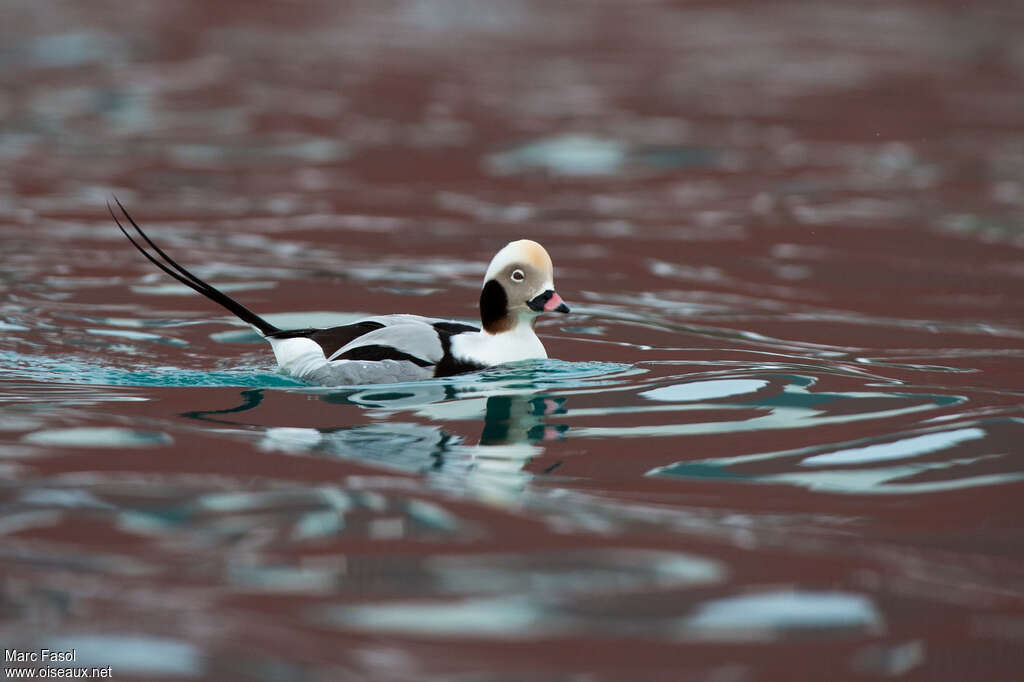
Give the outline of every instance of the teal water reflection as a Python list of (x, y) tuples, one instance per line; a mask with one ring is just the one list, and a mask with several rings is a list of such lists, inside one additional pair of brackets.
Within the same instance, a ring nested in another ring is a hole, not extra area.
[[(787, 484), (818, 491), (845, 494), (890, 494), (931, 493), (1024, 481), (1024, 470), (1015, 456), (1002, 445), (1004, 437), (1024, 438), (1024, 421), (993, 419), (961, 422), (954, 428), (935, 428), (924, 433), (919, 432), (887, 435), (864, 440), (823, 445), (791, 450), (725, 458), (701, 459), (679, 462), (650, 470), (647, 475), (660, 477), (721, 480), (728, 479), (744, 483)], [(980, 471), (993, 466), (999, 467), (998, 473)], [(892, 465), (893, 460), (909, 460)], [(764, 473), (765, 466), (770, 466), (772, 471)], [(750, 472), (756, 466), (758, 473)]]
[[(261, 431), (259, 447), (267, 451), (302, 452), (351, 459), (411, 472), (436, 472), (472, 478), (475, 485), (519, 490), (530, 478), (521, 470), (555, 441), (659, 439), (742, 433), (758, 434), (912, 418), (922, 425), (918, 430), (850, 442), (822, 443), (804, 449), (746, 453), (730, 457), (667, 462), (646, 471), (648, 476), (792, 485), (841, 493), (914, 493), (974, 487), (1021, 480), (1022, 473), (1003, 448), (986, 449), (986, 442), (1020, 430), (1019, 420), (1002, 420), (996, 437), (989, 433), (991, 422), (960, 422), (951, 427), (926, 426), (929, 412), (943, 412), (947, 421), (969, 400), (963, 395), (892, 386), (874, 390), (820, 390), (824, 375), (754, 371), (671, 375), (672, 363), (644, 365), (549, 360), (518, 363), (469, 375), (383, 386), (311, 387), (277, 373), (251, 371), (245, 367), (213, 372), (167, 367), (121, 368), (74, 359), (42, 361), (6, 351), (6, 375), (51, 383), (71, 374), (81, 386), (168, 387), (255, 387), (241, 392), (238, 404), (183, 413), (189, 420)], [(374, 423), (313, 428), (260, 426), (259, 412), (270, 391), (295, 392), (326, 404), (364, 409)], [(93, 425), (54, 429), (37, 429), (20, 437), (23, 446), (106, 446), (161, 445), (173, 442), (173, 436), (112, 426)], [(74, 402), (83, 389), (67, 389), (60, 400)], [(137, 396), (111, 395), (108, 400), (146, 400)], [(999, 459), (999, 472), (981, 470)], [(940, 480), (914, 480), (927, 473)], [(603, 397), (618, 396), (611, 404)]]
[[(603, 415), (651, 413), (683, 413), (674, 419), (666, 418), (665, 423), (636, 426), (585, 426), (572, 429), (575, 437), (616, 438), (670, 437), (702, 434), (767, 431), (785, 429), (810, 428), (868, 420), (885, 419), (947, 407), (966, 401), (962, 396), (921, 393), (869, 391), (834, 392), (813, 390), (819, 379), (813, 376), (766, 374), (754, 374), (742, 379), (720, 379), (689, 381), (640, 391), (638, 395), (646, 399), (647, 404), (626, 405), (609, 408), (573, 410), (573, 418)], [(737, 419), (701, 420), (702, 413), (737, 412)]]

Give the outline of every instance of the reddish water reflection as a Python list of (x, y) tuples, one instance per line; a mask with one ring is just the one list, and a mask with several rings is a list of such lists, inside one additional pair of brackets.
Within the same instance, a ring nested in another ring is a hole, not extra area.
[[(869, 9), (840, 5), (409, 2), (23, 5), (3, 28), (0, 230), (4, 248), (0, 329), (3, 333), (0, 630), (6, 647), (76, 647), (81, 665), (112, 666), (115, 679), (592, 680), (1015, 679), (1024, 661), (1021, 380), (1024, 375), (1024, 64), (1022, 11), (1010, 1), (966, 9), (940, 2), (905, 2)], [(273, 374), (269, 353), (251, 334), (149, 267), (111, 225), (102, 204), (114, 191), (181, 261), (281, 323), (330, 322), (351, 314), (401, 312), (471, 318), (484, 263), (503, 242), (526, 235), (546, 244), (575, 315), (541, 326), (552, 361), (446, 382), (364, 389), (312, 390)]]

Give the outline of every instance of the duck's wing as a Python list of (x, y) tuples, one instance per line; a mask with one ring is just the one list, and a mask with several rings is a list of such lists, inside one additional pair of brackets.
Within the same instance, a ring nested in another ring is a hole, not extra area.
[(458, 333), (479, 331), (477, 327), (455, 321), (412, 315), (399, 314), (372, 317), (346, 325), (323, 329), (310, 328), (275, 332), (267, 335), (269, 341), (302, 338), (314, 341), (319, 347), (328, 361), (341, 360), (363, 360), (367, 361), (396, 360), (411, 361), (422, 367), (433, 365), (441, 361), (448, 352), (450, 336)]
[(368, 361), (395, 360), (410, 361), (422, 367), (437, 365), (449, 354), (450, 337), (454, 334), (478, 330), (474, 327), (447, 320), (441, 320), (408, 315), (396, 315), (369, 319), (364, 322), (381, 326), (358, 336), (326, 356), (328, 361), (347, 360), (364, 360)]

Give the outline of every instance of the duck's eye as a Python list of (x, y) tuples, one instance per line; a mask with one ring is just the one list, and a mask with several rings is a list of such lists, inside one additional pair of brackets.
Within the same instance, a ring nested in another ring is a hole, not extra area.
[(525, 279), (525, 275), (522, 270), (516, 268), (511, 274), (511, 278), (513, 281), (520, 282)]

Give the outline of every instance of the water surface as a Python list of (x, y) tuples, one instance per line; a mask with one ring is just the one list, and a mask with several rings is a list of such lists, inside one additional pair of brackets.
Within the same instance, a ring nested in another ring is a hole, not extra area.
[[(89, 3), (14, 3), (18, 21), (4, 23), (0, 99), (0, 337), (0, 638), (9, 648), (76, 648), (81, 665), (113, 666), (114, 679), (305, 680), (549, 680), (1016, 679), (1024, 661), (1024, 506), (1024, 59), (1021, 9), (1007, 1), (967, 9), (936, 2), (900, 2), (881, 8), (817, 5), (539, 3), (442, 1), (385, 3)], [(103, 204), (113, 192), (180, 262), (281, 326), (337, 325), (367, 314), (410, 312), (472, 321), (484, 266), (498, 247), (521, 236), (543, 241), (555, 261), (558, 288), (574, 313), (538, 324), (551, 358), (441, 380), (373, 387), (313, 387), (277, 373), (268, 349), (247, 327), (148, 265), (113, 226)]]

